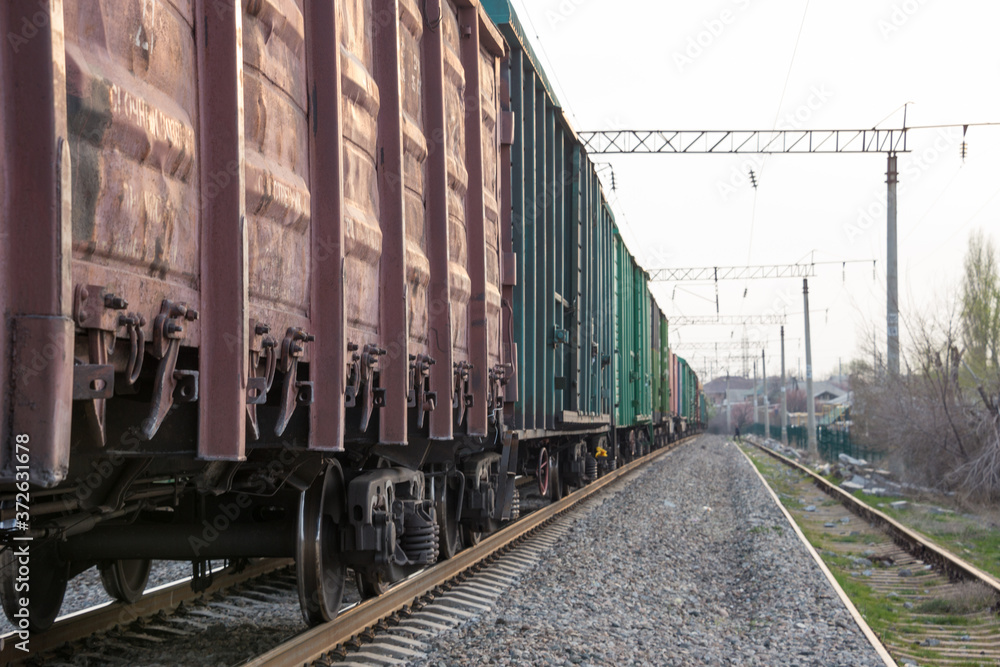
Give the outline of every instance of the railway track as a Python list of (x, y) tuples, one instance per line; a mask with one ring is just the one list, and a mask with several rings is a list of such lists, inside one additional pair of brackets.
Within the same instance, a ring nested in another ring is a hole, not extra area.
[(30, 660), (43, 660), (68, 644), (89, 638), (100, 633), (146, 620), (176, 609), (182, 604), (205, 599), (243, 584), (292, 567), (294, 563), (291, 559), (262, 559), (253, 562), (238, 570), (226, 568), (215, 571), (211, 584), (205, 589), (198, 591), (192, 590), (190, 578), (150, 589), (134, 604), (110, 602), (69, 614), (58, 621), (46, 632), (32, 635), (30, 639), (31, 652), (27, 654), (17, 649), (18, 635), (13, 632), (1, 636), (0, 665), (18, 664)]
[[(67, 656), (88, 657), (94, 665), (122, 650), (122, 643), (183, 642), (185, 636), (197, 633), (201, 624), (224, 617), (236, 599), (241, 604), (257, 598), (265, 605), (268, 597), (287, 587), (294, 601), (294, 562), (289, 559), (260, 559), (237, 571), (219, 569), (206, 589), (194, 592), (188, 579), (150, 589), (134, 604), (110, 602), (64, 616), (44, 633), (32, 634), (29, 655), (16, 649), (17, 635), (11, 632), (1, 637), (0, 665), (72, 662)], [(255, 665), (301, 664), (328, 654), (333, 657), (346, 655), (346, 648), (374, 639), (378, 629), (403, 622), (422, 612), (433, 619), (432, 603), (446, 607), (451, 617), (460, 619), (478, 604), (458, 591), (448, 594), (458, 581), (473, 578), (477, 572), (493, 566), (485, 580), (468, 584), (489, 601), (489, 586), (502, 583), (511, 575), (502, 559), (515, 547), (522, 547), (509, 563), (521, 566), (532, 560), (533, 547), (524, 544), (558, 516), (571, 511), (574, 506), (653, 459), (690, 440), (692, 436), (643, 457), (570, 494), (561, 501), (523, 515), (519, 520), (452, 558), (401, 582), (379, 597), (346, 607), (335, 621), (307, 630), (246, 664)], [(518, 480), (521, 489), (533, 480)], [(187, 613), (174, 615), (183, 604)], [(395, 652), (406, 651), (405, 640), (397, 640), (405, 644)], [(438, 626), (445, 619), (438, 615)]]
[[(995, 612), (1000, 599), (1000, 581), (867, 504), (793, 460), (755, 442), (756, 449), (782, 464), (767, 475), (788, 509), (826, 561), (888, 650), (902, 664), (967, 665), (995, 665), (1000, 663), (1000, 621)], [(856, 522), (846, 515), (844, 509), (864, 521)], [(810, 496), (814, 486), (826, 496)]]
[[(483, 607), (500, 594), (494, 585), (509, 581), (517, 564), (530, 563), (535, 545), (528, 545), (528, 554), (510, 552), (529, 540), (559, 516), (570, 511), (580, 503), (625, 476), (693, 438), (689, 436), (622, 467), (568, 495), (560, 501), (526, 515), (472, 547), (396, 585), (381, 595), (340, 614), (334, 621), (311, 629), (245, 664), (249, 667), (257, 667), (315, 663), (329, 664), (355, 656), (347, 649), (362, 649), (367, 644), (378, 641), (381, 655), (399, 660), (404, 659), (419, 641), (411, 637), (449, 627), (478, 607)], [(388, 640), (387, 633), (394, 627), (403, 629)], [(468, 589), (475, 589), (479, 599), (468, 595)], [(541, 540), (553, 540), (554, 536), (546, 535)]]

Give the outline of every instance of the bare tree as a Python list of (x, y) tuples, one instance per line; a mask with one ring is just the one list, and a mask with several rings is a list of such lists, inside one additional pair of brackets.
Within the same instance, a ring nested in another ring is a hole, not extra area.
[[(853, 435), (888, 451), (893, 467), (910, 481), (944, 490), (955, 490), (979, 502), (1000, 500), (1000, 417), (998, 411), (1000, 384), (997, 349), (1000, 342), (1000, 280), (997, 276), (996, 253), (991, 243), (978, 233), (971, 238), (966, 259), (961, 302), (923, 317), (910, 315), (907, 322), (912, 340), (900, 356), (905, 370), (895, 377), (888, 374), (875, 357), (875, 363), (858, 360), (851, 367), (855, 397), (852, 409)], [(874, 331), (867, 347), (874, 350)]]

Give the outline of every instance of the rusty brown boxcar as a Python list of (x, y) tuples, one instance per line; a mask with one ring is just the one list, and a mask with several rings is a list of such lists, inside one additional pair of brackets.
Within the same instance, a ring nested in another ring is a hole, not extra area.
[[(347, 563), (369, 593), (409, 570), (456, 549), (461, 535), (493, 529), (510, 505), (501, 457), (513, 445), (491, 426), (513, 367), (501, 344), (500, 149), (504, 139), (498, 76), (505, 43), (476, 0), (12, 0), (0, 6), (0, 126), (0, 202), (0, 276), (2, 411), (3, 528), (34, 537), (32, 627), (45, 628), (57, 614), (67, 578), (97, 563), (108, 591), (126, 601), (141, 594), (151, 558), (190, 559), (202, 575), (209, 559), (286, 555), (299, 559), (300, 598), (307, 621), (323, 620), (336, 614)], [(22, 516), (13, 501), (19, 484), (30, 480), (30, 511)], [(11, 576), (4, 575), (0, 591), (6, 613), (17, 611)]]
[[(540, 493), (554, 499), (665, 439), (650, 426), (650, 322), (657, 323), (643, 272), (621, 240), (596, 169), (566, 117), (507, 0), (5, 0), (0, 6), (0, 300), (0, 602), (10, 619), (27, 613), (34, 631), (52, 624), (70, 578), (96, 565), (109, 594), (127, 602), (142, 595), (153, 559), (192, 561), (195, 587), (210, 577), (210, 561), (295, 557), (302, 614), (309, 624), (332, 618), (339, 610), (348, 566), (364, 596), (461, 548), (516, 514), (515, 474), (536, 476)], [(30, 602), (18, 596), (13, 547), (31, 540)], [(677, 415), (678, 379), (662, 376), (661, 408)]]

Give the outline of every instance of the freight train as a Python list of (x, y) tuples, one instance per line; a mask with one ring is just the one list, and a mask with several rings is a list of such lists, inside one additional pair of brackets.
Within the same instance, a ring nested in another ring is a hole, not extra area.
[[(2, 408), (0, 412), (0, 596), (6, 616), (42, 631), (57, 617), (69, 578), (96, 566), (109, 595), (126, 602), (139, 598), (154, 559), (191, 561), (196, 588), (211, 579), (211, 563), (270, 556), (295, 558), (302, 614), (309, 624), (336, 616), (349, 567), (366, 596), (494, 531), (517, 512), (515, 476), (535, 475), (541, 492), (553, 498), (704, 423), (698, 378), (669, 348), (667, 322), (648, 290), (648, 276), (625, 247), (595, 171), (506, 0), (125, 0), (119, 2), (8, 0), (0, 5), (0, 155), (0, 276)], [(17, 552), (30, 544), (30, 568), (20, 568)]]

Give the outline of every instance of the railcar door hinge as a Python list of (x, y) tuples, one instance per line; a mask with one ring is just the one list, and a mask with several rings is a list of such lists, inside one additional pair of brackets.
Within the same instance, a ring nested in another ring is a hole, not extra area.
[(276, 362), (283, 374), (283, 381), (279, 413), (274, 431), (275, 435), (281, 436), (286, 428), (297, 405), (309, 406), (313, 401), (313, 381), (298, 381), (297, 376), (297, 368), (300, 360), (304, 354), (304, 345), (315, 340), (314, 336), (297, 327), (289, 327), (281, 344), (280, 359)]

